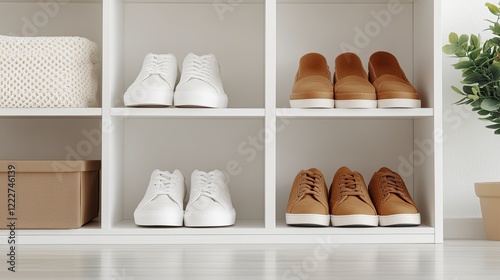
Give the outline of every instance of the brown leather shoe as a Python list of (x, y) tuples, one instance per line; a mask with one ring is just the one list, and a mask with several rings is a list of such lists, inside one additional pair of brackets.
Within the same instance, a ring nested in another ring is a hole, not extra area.
[(391, 53), (380, 51), (371, 55), (369, 62), (369, 78), (376, 90), (378, 101), (378, 108), (421, 108), (421, 101), (418, 93), (408, 80), (398, 62), (396, 58)]
[(296, 176), (291, 190), (286, 213), (286, 224), (291, 225), (307, 225), (328, 226), (330, 222), (328, 203), (328, 192), (323, 175), (319, 170), (315, 168), (300, 171)]
[(375, 172), (371, 179), (369, 186), (369, 192), (377, 210), (379, 217), (379, 222), (380, 226), (409, 225), (420, 225), (420, 214), (419, 214), (416, 206), (409, 193), (402, 178), (396, 173), (386, 167), (382, 167), (378, 172)]
[(331, 74), (325, 57), (317, 53), (310, 53), (303, 56), (300, 60), (298, 69), (290, 98), (290, 102), (291, 108), (334, 108), (334, 100), (333, 85), (331, 81)]
[(355, 53), (344, 53), (336, 57), (335, 64), (334, 85), (335, 97), (335, 108), (377, 108), (377, 98), (374, 86), (369, 81), (360, 59)]
[(376, 210), (371, 200), (363, 178), (360, 173), (351, 171), (350, 169), (344, 166), (339, 169), (335, 174), (330, 188), (329, 201), (332, 226), (377, 226), (379, 223)]

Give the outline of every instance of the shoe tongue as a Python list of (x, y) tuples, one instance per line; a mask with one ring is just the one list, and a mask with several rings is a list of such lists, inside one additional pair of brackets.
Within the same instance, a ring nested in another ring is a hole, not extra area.
[(386, 167), (381, 167), (383, 168), (380, 168), (378, 172), (381, 172), (388, 173), (386, 172), (393, 173), (393, 171)]
[(353, 172), (348, 168), (349, 167), (343, 166), (336, 172), (347, 173), (349, 173)]
[(157, 176), (164, 173), (165, 172), (160, 171), (162, 170), (157, 169), (153, 171), (153, 175), (156, 176)]

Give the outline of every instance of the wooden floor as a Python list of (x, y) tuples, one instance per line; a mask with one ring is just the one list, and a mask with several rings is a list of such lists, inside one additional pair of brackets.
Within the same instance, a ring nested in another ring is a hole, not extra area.
[(331, 245), (317, 243), (309, 245), (195, 245), (156, 246), (152, 245), (79, 245), (73, 246), (19, 245), (16, 257), (16, 273), (9, 272), (6, 260), (8, 249), (6, 245), (0, 245), (1, 264), (0, 279), (99, 279), (122, 280), (157, 279), (234, 279), (278, 279), (282, 280), (313, 279), (371, 279), (395, 279), (399, 280), (416, 279), (478, 280), (489, 279), (500, 280), (500, 242), (486, 241), (447, 241), (440, 245), (373, 244)]

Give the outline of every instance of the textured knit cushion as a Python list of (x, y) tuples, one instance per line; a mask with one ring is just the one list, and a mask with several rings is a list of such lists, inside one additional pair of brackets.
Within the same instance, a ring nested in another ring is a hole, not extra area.
[(79, 108), (100, 106), (98, 95), (97, 50), (97, 45), (87, 39), (79, 37), (22, 37), (0, 36), (0, 108), (43, 108), (66, 107)]

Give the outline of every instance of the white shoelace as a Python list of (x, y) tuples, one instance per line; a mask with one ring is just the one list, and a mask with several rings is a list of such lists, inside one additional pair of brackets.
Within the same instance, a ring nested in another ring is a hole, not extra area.
[(152, 55), (148, 57), (146, 61), (146, 65), (149, 67), (145, 69), (146, 71), (149, 75), (158, 74), (164, 74), (168, 73), (169, 67), (172, 63), (171, 59), (168, 57), (161, 59), (160, 56), (156, 55)]
[(213, 173), (212, 172), (208, 173), (202, 173), (200, 172), (197, 177), (196, 180), (196, 185), (200, 186), (200, 191), (201, 195), (213, 198), (214, 196), (218, 191), (219, 186), (216, 181), (217, 181), (217, 176)]
[(154, 186), (158, 188), (157, 194), (170, 194), (173, 192), (174, 188), (173, 189), (174, 184), (178, 182), (178, 177), (170, 174), (164, 173), (159, 173), (154, 177), (153, 184)]
[(193, 78), (197, 78), (203, 80), (210, 80), (211, 78), (211, 71), (210, 64), (211, 60), (210, 57), (197, 57), (190, 60), (184, 71), (189, 77)]

